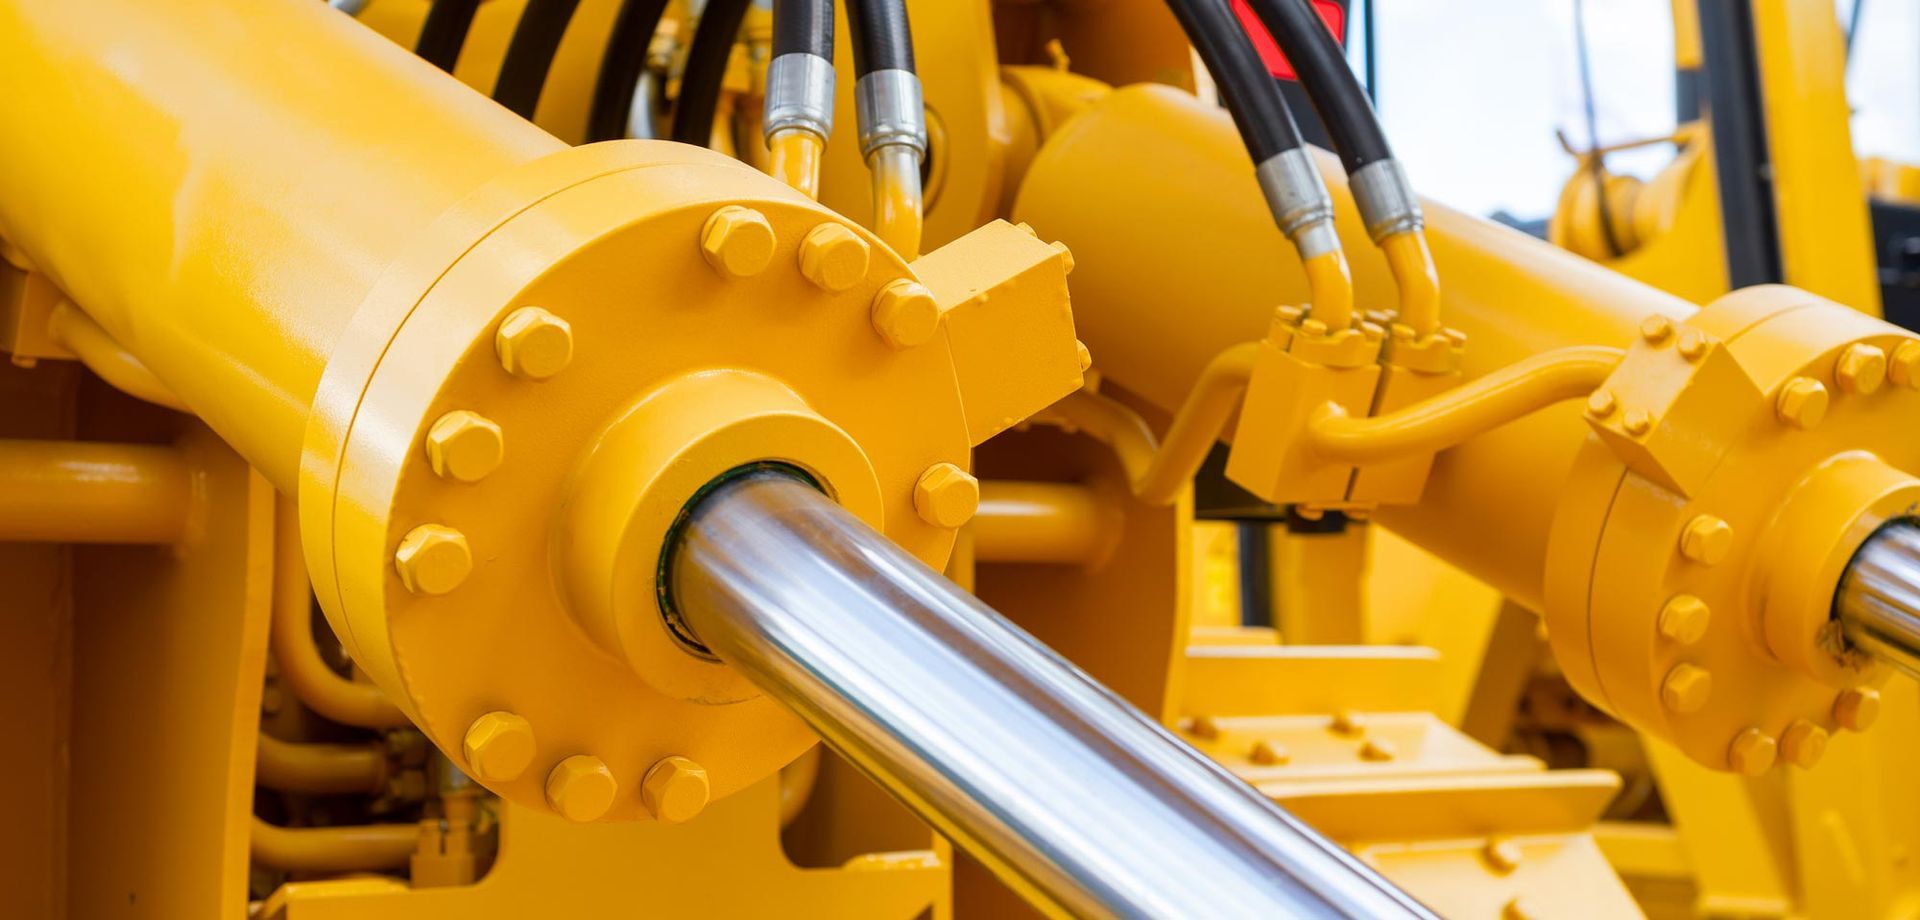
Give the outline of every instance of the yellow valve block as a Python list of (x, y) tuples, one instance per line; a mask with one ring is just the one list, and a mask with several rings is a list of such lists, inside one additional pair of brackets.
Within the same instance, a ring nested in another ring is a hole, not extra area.
[[(302, 540), (316, 595), (356, 664), (453, 760), (516, 805), (581, 820), (689, 817), (688, 796), (644, 782), (661, 763), (682, 764), (717, 800), (769, 777), (815, 742), (803, 723), (702, 649), (661, 605), (662, 556), (677, 517), (712, 481), (746, 465), (777, 463), (800, 469), (851, 511), (936, 568), (953, 547), (956, 521), (920, 512), (915, 494), (929, 469), (966, 470), (972, 446), (1081, 386), (1083, 365), (1066, 300), (1067, 252), (1010, 223), (989, 223), (911, 265), (868, 232), (749, 166), (700, 148), (645, 140), (569, 148), (321, 4), (210, 2), (179, 8), (90, 0), (6, 6), (0, 14), (0, 82), (61, 89), (0, 101), (0, 132), (45, 140), (0, 151), (0, 225), (9, 241), (111, 338), (299, 504)], [(467, 743), (506, 714), (517, 722), (515, 757)]]

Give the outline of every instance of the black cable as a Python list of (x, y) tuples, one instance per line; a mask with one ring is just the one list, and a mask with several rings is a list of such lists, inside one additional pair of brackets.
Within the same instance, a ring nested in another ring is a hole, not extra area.
[(481, 0), (433, 0), (426, 16), (415, 46), (416, 54), (446, 72), (452, 73)]
[(1251, 5), (1293, 67), (1333, 141), (1349, 175), (1375, 162), (1392, 159), (1391, 150), (1365, 91), (1345, 59), (1344, 50), (1306, 0), (1251, 0)]
[(775, 0), (773, 7), (773, 43), (771, 53), (775, 59), (787, 54), (799, 53), (810, 54), (830, 62), (833, 58), (835, 0)]
[(517, 24), (504, 57), (493, 92), (496, 101), (525, 118), (532, 119), (557, 50), (578, 5), (578, 0), (529, 0)]
[(675, 104), (671, 133), (672, 140), (703, 146), (710, 144), (716, 107), (723, 85), (726, 69), (750, 0), (708, 0), (697, 23), (681, 82), (680, 92)]
[(1589, 163), (1596, 199), (1598, 216), (1609, 257), (1618, 257), (1624, 253), (1614, 227), (1605, 179), (1604, 159), (1597, 134), (1597, 110), (1591, 74), (1590, 58), (1584, 13), (1585, 0), (1574, 0), (1573, 6), (1577, 62), (1582, 89), (1584, 116), (1589, 142)]
[(1233, 120), (1255, 165), (1262, 164), (1276, 154), (1302, 146), (1301, 136), (1281, 90), (1225, 0), (1168, 0), (1168, 4), (1218, 87), (1221, 98)]
[(627, 138), (631, 108), (638, 83), (645, 69), (651, 44), (669, 0), (623, 0), (609, 34), (598, 73), (589, 116), (587, 142)]
[(915, 72), (915, 63), (910, 26), (903, 0), (847, 0), (847, 12), (854, 60), (856, 79), (875, 71), (895, 69)]

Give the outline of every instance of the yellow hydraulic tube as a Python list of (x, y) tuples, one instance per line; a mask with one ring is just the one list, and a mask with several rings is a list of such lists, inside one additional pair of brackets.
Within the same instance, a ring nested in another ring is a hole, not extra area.
[(156, 378), (146, 366), (120, 346), (95, 322), (71, 303), (64, 301), (55, 306), (48, 320), (48, 338), (74, 352), (82, 363), (111, 386), (144, 401), (178, 411), (188, 411), (173, 392)]
[(1123, 518), (1117, 509), (1111, 507), (1090, 487), (1065, 483), (987, 480), (981, 483), (979, 507), (972, 521), (975, 558), (981, 562), (1083, 564), (1097, 561), (1111, 546)]
[[(1267, 255), (1282, 242), (1244, 165), (1245, 155), (1228, 117), (1189, 95), (1167, 87), (1137, 86), (1118, 89), (1056, 132), (1036, 156), (1015, 203), (1014, 216), (1069, 244), (1076, 256), (1073, 290), (1077, 334), (1099, 358), (1104, 380), (1168, 412), (1181, 404), (1221, 348), (1267, 335), (1276, 302), (1304, 302), (1310, 285), (1297, 263)], [(1690, 316), (1694, 306), (1506, 228), (1423, 201), (1434, 262), (1448, 280), (1439, 294), (1448, 326), (1467, 333), (1462, 372), (1470, 381), (1544, 351), (1572, 345), (1627, 345), (1647, 315)], [(1465, 442), (1437, 457), (1420, 504), (1380, 508), (1379, 520), (1534, 609), (1540, 607), (1547, 536), (1566, 476), (1589, 432), (1577, 405), (1543, 410)], [(1336, 199), (1336, 226), (1350, 258), (1358, 303), (1394, 302), (1396, 289), (1391, 267), (1370, 243), (1335, 161), (1323, 157), (1319, 163)], [(1139, 233), (1142, 225), (1162, 227), (1165, 232)], [(1193, 305), (1192, 309), (1168, 310), (1168, 303)]]
[(1411, 327), (1418, 336), (1426, 336), (1440, 329), (1440, 298), (1438, 276), (1432, 253), (1423, 230), (1415, 229), (1390, 235), (1382, 239), (1379, 244), (1399, 291), (1399, 321)]
[(293, 488), (313, 394), (335, 341), (378, 275), (437, 215), (510, 167), (564, 148), (560, 141), (446, 77), (414, 55), (321, 3), (145, 3), (71, 0), (0, 5), (0, 86), (41, 88), (0, 94), (0, 134), (33, 140), (0, 148), (0, 231), (98, 324), (284, 492)]
[(379, 794), (386, 789), (388, 760), (378, 743), (355, 744), (301, 743), (284, 741), (263, 733), (259, 737), (256, 762), (256, 782), (268, 788), (282, 791), (316, 794)]
[(1356, 465), (1378, 463), (1410, 455), (1429, 453), (1451, 447), (1561, 401), (1587, 397), (1606, 380), (1625, 355), (1620, 349), (1601, 346), (1574, 346), (1537, 355), (1484, 375), (1460, 387), (1385, 415), (1360, 418), (1349, 417), (1338, 405), (1329, 403), (1309, 426), (1310, 447), (1322, 457)]
[(1150, 505), (1170, 505), (1194, 476), (1240, 404), (1260, 351), (1259, 343), (1249, 342), (1226, 348), (1208, 363), (1176, 412), (1164, 443), (1156, 447), (1152, 432), (1138, 415), (1116, 401), (1089, 391), (1076, 392), (1049, 408), (1045, 414), (1081, 429), (1110, 445), (1115, 451), (1138, 499)]
[(0, 440), (0, 541), (80, 543), (169, 543), (182, 539), (189, 527), (194, 504), (191, 468), (177, 449), (163, 446), (62, 441)]
[(1330, 332), (1343, 331), (1352, 325), (1354, 310), (1354, 298), (1350, 268), (1343, 250), (1337, 249), (1304, 260), (1303, 264), (1311, 294), (1311, 317), (1325, 323)]
[(254, 817), (251, 829), (250, 852), (254, 863), (271, 868), (326, 874), (389, 870), (407, 866), (418, 845), (421, 832), (416, 824), (385, 824), (312, 828), (283, 828)]
[(769, 153), (768, 173), (809, 197), (818, 200), (821, 166), (826, 140), (810, 130), (795, 128), (779, 131), (768, 139)]
[(269, 633), (271, 651), (279, 667), (278, 676), (298, 700), (321, 716), (345, 725), (381, 729), (411, 725), (409, 717), (374, 684), (346, 680), (333, 670), (322, 657), (312, 635), (312, 600), (307, 567), (302, 552), (295, 502), (282, 498), (276, 504), (272, 618)]
[(901, 144), (889, 144), (874, 151), (869, 161), (872, 177), (875, 220), (873, 229), (889, 246), (909, 260), (919, 257), (924, 224), (923, 201), (919, 155), (912, 147)]

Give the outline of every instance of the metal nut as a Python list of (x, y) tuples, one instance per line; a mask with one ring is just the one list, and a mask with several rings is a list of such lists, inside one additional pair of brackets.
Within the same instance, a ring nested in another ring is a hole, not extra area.
[(533, 729), (525, 718), (507, 711), (494, 711), (482, 715), (470, 725), (462, 740), (467, 769), (476, 777), (484, 781), (505, 782), (516, 779), (524, 773), (535, 755), (536, 747)]
[(573, 354), (573, 339), (570, 325), (563, 319), (540, 307), (522, 307), (509, 314), (500, 324), (495, 338), (496, 354), (503, 368), (510, 373), (526, 379), (543, 380), (555, 376), (567, 366)]
[(971, 520), (978, 508), (979, 496), (978, 480), (954, 464), (942, 462), (931, 467), (923, 473), (916, 484), (914, 495), (915, 510), (924, 521), (935, 526), (951, 529), (959, 528)]
[(904, 349), (924, 344), (932, 339), (939, 327), (941, 316), (937, 302), (925, 285), (901, 278), (886, 285), (875, 298), (871, 313), (872, 325), (876, 332), (893, 347)]
[(1802, 430), (1809, 430), (1819, 425), (1829, 407), (1830, 397), (1827, 388), (1817, 380), (1799, 375), (1787, 381), (1778, 392), (1775, 402), (1776, 415), (1784, 422)]
[(715, 211), (707, 220), (700, 235), (700, 248), (707, 262), (725, 278), (744, 278), (758, 274), (770, 263), (775, 245), (775, 234), (765, 215), (755, 209), (739, 206), (725, 206)]
[(846, 225), (835, 223), (824, 223), (810, 231), (799, 248), (799, 264), (803, 276), (823, 290), (836, 293), (849, 289), (865, 277), (870, 259), (870, 245)]
[(1865, 343), (1855, 343), (1843, 350), (1836, 363), (1835, 370), (1835, 380), (1842, 392), (1862, 395), (1874, 393), (1887, 380), (1888, 366), (1886, 353), (1879, 347)]
[(498, 424), (476, 413), (465, 410), (454, 410), (443, 415), (430, 426), (424, 443), (430, 466), (437, 475), (465, 482), (476, 482), (492, 472), (502, 463), (504, 446), (502, 432)]
[(576, 822), (594, 821), (604, 816), (611, 807), (618, 785), (610, 769), (599, 758), (588, 755), (574, 755), (563, 760), (550, 772), (544, 787), (548, 804), (556, 813)]
[(650, 767), (642, 781), (641, 794), (643, 804), (656, 819), (668, 823), (681, 823), (691, 819), (701, 812), (708, 803), (710, 792), (707, 771), (695, 762), (682, 756), (668, 756)]
[(460, 531), (438, 524), (426, 524), (414, 528), (405, 535), (396, 549), (394, 557), (396, 569), (405, 587), (415, 595), (441, 595), (456, 589), (472, 571), (472, 555), (465, 537)]

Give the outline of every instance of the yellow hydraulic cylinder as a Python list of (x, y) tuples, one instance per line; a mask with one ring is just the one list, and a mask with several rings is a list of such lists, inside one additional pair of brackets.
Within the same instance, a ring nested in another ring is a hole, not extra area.
[(434, 71), (411, 53), (319, 3), (0, 3), (0, 87), (0, 134), (23, 141), (0, 147), (0, 235), (22, 250), (93, 319), (284, 491), (293, 484), (311, 400), (336, 339), (379, 274), (434, 217), (508, 167), (562, 148), (560, 141)]
[[(1029, 169), (1014, 215), (1070, 245), (1078, 260), (1072, 288), (1078, 328), (1104, 378), (1170, 413), (1180, 406), (1210, 360), (1228, 346), (1265, 337), (1277, 305), (1308, 301), (1308, 277), (1273, 227), (1241, 144), (1225, 114), (1177, 90), (1154, 85), (1118, 89), (1049, 139)], [(1467, 335), (1464, 372), (1471, 379), (1547, 350), (1572, 345), (1625, 346), (1648, 314), (1688, 317), (1695, 307), (1534, 239), (1426, 201), (1427, 235), (1440, 271), (1444, 322)], [(1382, 507), (1380, 518), (1417, 542), (1537, 610), (1541, 602), (1546, 540), (1562, 483), (1587, 432), (1576, 405), (1562, 405), (1509, 424), (1440, 455), (1420, 504)], [(1386, 260), (1369, 242), (1336, 162), (1329, 156), (1320, 164), (1337, 202), (1337, 226), (1352, 261), (1357, 306), (1363, 311), (1393, 308), (1398, 295)]]

